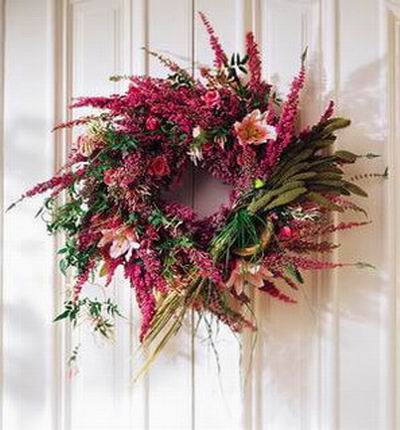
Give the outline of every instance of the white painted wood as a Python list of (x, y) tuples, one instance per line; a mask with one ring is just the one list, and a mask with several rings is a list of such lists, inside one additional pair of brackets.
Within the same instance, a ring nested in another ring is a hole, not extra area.
[(385, 240), (389, 244), (384, 254), (387, 268), (390, 293), (385, 322), (386, 331), (385, 338), (388, 354), (387, 368), (383, 367), (383, 377), (387, 387), (386, 398), (386, 407), (383, 413), (388, 425), (397, 428), (400, 422), (400, 409), (398, 405), (400, 390), (400, 374), (399, 370), (400, 356), (400, 350), (396, 335), (400, 327), (399, 298), (400, 285), (399, 266), (399, 240), (400, 234), (398, 225), (399, 213), (398, 187), (400, 179), (398, 166), (400, 158), (399, 149), (400, 136), (398, 127), (400, 116), (399, 104), (400, 100), (399, 74), (400, 48), (400, 3), (396, 1), (389, 1), (383, 4), (382, 18), (387, 38), (384, 39), (383, 48), (387, 56), (388, 63), (382, 78), (388, 100), (387, 107), (387, 125), (386, 136), (388, 143), (385, 147), (385, 152), (388, 162), (389, 169), (391, 173), (387, 193), (385, 197), (385, 204), (388, 208), (386, 215)]
[[(132, 398), (130, 385), (132, 355), (135, 345), (131, 326), (134, 322), (129, 318), (128, 322), (122, 321), (118, 324), (115, 344), (100, 341), (85, 333), (73, 333), (71, 347), (82, 345), (81, 352), (80, 373), (72, 379), (72, 388), (69, 423), (71, 429), (126, 428), (134, 424), (142, 424), (144, 419), (140, 410), (144, 408), (142, 398)], [(71, 97), (117, 92), (122, 89), (122, 85), (113, 83), (107, 79), (113, 75), (130, 74), (132, 61), (131, 28), (131, 3), (123, 0), (86, 0), (77, 2), (71, 1), (68, 7), (67, 49), (69, 53), (69, 88)], [(131, 318), (133, 298), (128, 283), (115, 281), (107, 292), (96, 286), (88, 287), (89, 294), (99, 297), (105, 294), (114, 298), (120, 303), (123, 314)], [(137, 412), (132, 415), (133, 407)]]
[[(318, 340), (317, 335), (318, 317), (316, 290), (312, 277), (307, 277), (307, 286), (295, 296), (299, 303), (291, 308), (258, 293), (256, 302), (259, 325), (259, 338), (256, 349), (253, 376), (253, 411), (252, 428), (291, 429), (301, 429), (318, 428), (318, 396), (316, 392), (317, 386)], [(304, 125), (317, 118), (320, 104), (320, 89), (319, 72), (320, 68), (319, 37), (320, 2), (308, 2), (274, 1), (262, 2), (261, 33), (266, 75), (277, 84), (283, 93), (287, 92), (290, 82), (299, 71), (301, 54), (308, 45), (308, 80), (302, 102), (311, 108), (303, 114), (300, 122)]]
[[(218, 375), (213, 352), (205, 341), (204, 327), (194, 338), (190, 319), (146, 378), (132, 388), (129, 377), (140, 364), (133, 354), (138, 345), (135, 335), (139, 316), (129, 288), (121, 278), (109, 290), (121, 303), (130, 321), (118, 324), (116, 344), (102, 345), (84, 334), (80, 373), (70, 381), (65, 362), (80, 336), (50, 322), (62, 302), (62, 278), (56, 274), (52, 240), (47, 237), (44, 226), (32, 220), (40, 200), (29, 201), (4, 218), (3, 240), (4, 262), (0, 324), (2, 335), (2, 426), (3, 430), (159, 429), (394, 430), (399, 426), (400, 350), (396, 329), (400, 329), (399, 314), (399, 198), (399, 120), (400, 1), (394, 0), (172, 0), (4, 0), (0, 2), (0, 70), (4, 69), (4, 99), (0, 75), (0, 136), (2, 144), (4, 201), (7, 205), (31, 184), (45, 178), (60, 164), (72, 136), (48, 133), (54, 122), (69, 118), (65, 106), (73, 96), (114, 92), (120, 88), (106, 79), (112, 74), (147, 73), (163, 75), (161, 67), (141, 50), (142, 45), (169, 54), (190, 70), (195, 62), (211, 62), (206, 34), (195, 15), (198, 10), (206, 12), (214, 24), (227, 51), (242, 50), (245, 31), (253, 28), (261, 44), (265, 73), (285, 91), (299, 67), (301, 51), (308, 45), (308, 83), (303, 99), (302, 125), (315, 120), (330, 97), (339, 103), (339, 113), (352, 118), (354, 126), (342, 133), (339, 145), (360, 153), (373, 152), (384, 156), (372, 163), (363, 162), (360, 168), (382, 172), (388, 164), (391, 178), (386, 182), (363, 182), (370, 194), (368, 208), (373, 225), (338, 237), (343, 245), (334, 258), (347, 261), (366, 261), (377, 266), (376, 272), (346, 270), (310, 277), (308, 286), (297, 296), (299, 303), (292, 308), (256, 294), (255, 301), (260, 331), (246, 385), (242, 387), (240, 378), (249, 363), (250, 336), (241, 337), (244, 351), (242, 370), (239, 364), (240, 353), (237, 340), (222, 328), (216, 341), (223, 371)], [(196, 171), (195, 183), (189, 171), (186, 186), (179, 191), (179, 198), (205, 214), (215, 210), (226, 198), (227, 188)]]
[[(3, 302), (2, 315), (4, 335), (3, 340), (3, 371), (2, 384), (3, 396), (2, 407), (3, 411), (2, 424), (4, 429), (49, 429), (54, 427), (57, 406), (53, 391), (55, 386), (54, 335), (55, 328), (52, 322), (54, 307), (54, 292), (52, 282), (52, 241), (47, 235), (43, 224), (31, 222), (40, 205), (39, 200), (32, 200), (13, 212), (4, 215), (4, 265), (7, 269), (4, 273)], [(52, 27), (52, 15), (49, 1), (39, 0), (34, 3), (19, 0), (6, 3), (5, 20), (4, 95), (4, 166), (2, 172), (5, 178), (3, 200), (7, 206), (32, 184), (43, 180), (53, 172), (53, 154), (52, 137), (49, 133), (53, 121), (52, 82), (54, 64), (52, 37), (49, 31)]]
[[(148, 413), (147, 429), (189, 429), (192, 425), (194, 412), (192, 408), (193, 399), (192, 382), (192, 374), (193, 366), (191, 354), (192, 349), (191, 320), (187, 318), (184, 328), (176, 337), (172, 339), (166, 350), (153, 365), (148, 377), (149, 388), (147, 409)], [(192, 67), (193, 57), (192, 47), (193, 13), (191, 0), (173, 0), (166, 2), (160, 2), (156, 0), (147, 1), (148, 9), (147, 46), (151, 49), (172, 57), (176, 62), (190, 71)], [(181, 189), (177, 194), (176, 198), (186, 204), (190, 204), (192, 199), (191, 175), (188, 171)], [(148, 58), (148, 70), (150, 74), (157, 76), (164, 76), (168, 72), (153, 58)], [(169, 372), (172, 367), (177, 372)]]
[[(208, 339), (207, 327), (203, 322), (196, 337), (195, 360), (195, 429), (240, 429), (245, 425), (246, 417), (246, 402), (243, 395), (243, 371), (241, 367), (241, 339), (236, 339), (228, 329), (220, 325), (218, 332), (213, 341), (218, 352), (218, 358), (213, 351), (213, 347)], [(196, 4), (196, 11), (206, 12), (212, 24), (218, 31), (222, 45), (226, 52), (243, 52), (245, 32), (251, 28), (251, 7), (250, 2), (224, 0), (217, 3), (207, 0), (198, 0)], [(217, 210), (219, 206), (227, 201), (230, 189), (202, 172), (196, 171), (194, 206), (200, 214), (207, 215)], [(198, 18), (196, 24), (196, 41), (195, 45), (196, 61), (200, 64), (212, 64), (213, 54), (209, 45), (208, 34)], [(217, 329), (217, 325), (213, 322), (213, 328)], [(217, 359), (221, 369), (218, 370)]]
[[(0, 194), (1, 198), (0, 205), (1, 210), (0, 221), (0, 314), (3, 315), (4, 306), (3, 305), (3, 300), (4, 258), (4, 221), (3, 217), (4, 209), (4, 163), (3, 159), (4, 147), (4, 66), (5, 60), (4, 56), (5, 52), (5, 2), (1, 0), (0, 5), (0, 164), (2, 173), (0, 176)], [(4, 371), (4, 353), (3, 349), (4, 345), (3, 340), (3, 318), (0, 318), (0, 380), (3, 381)], [(3, 390), (0, 390), (0, 423), (3, 423)]]
[[(350, 238), (348, 233), (339, 236), (345, 245), (339, 251), (339, 260), (362, 260), (370, 262), (378, 268), (375, 272), (361, 271), (339, 271), (337, 280), (339, 287), (338, 367), (338, 391), (339, 399), (337, 407), (338, 425), (342, 429), (365, 428), (390, 428), (385, 413), (388, 385), (384, 372), (389, 350), (385, 339), (387, 327), (385, 322), (391, 303), (390, 286), (387, 280), (387, 270), (383, 252), (389, 244), (382, 238), (382, 216), (385, 210), (384, 205), (383, 194), (386, 184), (373, 182), (365, 184), (370, 196), (367, 204), (370, 218), (374, 221), (368, 228), (353, 232)], [(386, 99), (381, 77), (383, 52), (379, 42), (382, 29), (376, 24), (380, 13), (379, 3), (375, 1), (349, 3), (341, 1), (338, 6), (339, 10), (340, 31), (339, 86), (338, 90), (341, 113), (352, 118), (353, 126), (343, 134), (343, 140), (357, 152), (383, 154), (386, 141), (386, 123), (384, 113)], [(387, 162), (383, 159), (374, 163), (376, 169), (383, 171)], [(360, 163), (360, 168), (368, 168), (369, 163)], [(351, 19), (352, 16), (363, 16), (362, 20)], [(363, 411), (355, 414), (354, 410)]]

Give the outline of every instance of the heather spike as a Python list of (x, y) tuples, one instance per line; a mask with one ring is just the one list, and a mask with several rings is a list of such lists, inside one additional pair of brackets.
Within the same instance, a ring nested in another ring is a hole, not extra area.
[(300, 93), (304, 85), (305, 79), (305, 66), (303, 61), (298, 76), (293, 81), (286, 101), (283, 105), (279, 121), (277, 125), (277, 129), (278, 139), (267, 148), (265, 159), (266, 166), (268, 170), (273, 169), (278, 161), (281, 154), (289, 144), (293, 141), (295, 134), (295, 129), (298, 112), (298, 109)]
[(219, 69), (226, 64), (227, 64), (228, 60), (227, 56), (224, 51), (214, 30), (210, 22), (204, 13), (200, 11), (199, 15), (208, 33), (211, 47), (214, 52), (214, 63), (215, 67)]
[(322, 124), (329, 120), (333, 115), (334, 113), (335, 104), (333, 100), (330, 100), (328, 105), (325, 110), (320, 119), (319, 124)]
[(157, 59), (158, 61), (168, 69), (174, 73), (178, 73), (179, 74), (186, 79), (191, 82), (194, 82), (194, 79), (190, 73), (189, 73), (175, 62), (169, 58), (157, 52), (152, 51), (144, 47), (143, 49), (150, 55)]
[(72, 301), (75, 303), (77, 302), (80, 296), (82, 290), (84, 286), (88, 281), (89, 277), (95, 266), (95, 261), (91, 260), (88, 264), (78, 276), (75, 284), (73, 290), (73, 297)]
[(250, 75), (250, 79), (249, 84), (252, 89), (255, 90), (259, 89), (261, 82), (262, 70), (262, 66), (260, 54), (257, 43), (256, 43), (254, 35), (251, 31), (246, 36), (246, 51), (248, 58), (248, 64)]

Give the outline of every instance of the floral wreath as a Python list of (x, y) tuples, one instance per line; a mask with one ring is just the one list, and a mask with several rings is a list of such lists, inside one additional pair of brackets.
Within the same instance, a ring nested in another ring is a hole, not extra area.
[[(142, 316), (139, 338), (144, 345), (155, 343), (157, 353), (181, 327), (188, 312), (194, 310), (205, 318), (216, 318), (235, 332), (256, 328), (248, 292), (253, 289), (288, 303), (296, 302), (282, 284), (296, 291), (303, 283), (302, 271), (328, 269), (349, 265), (316, 258), (316, 254), (329, 253), (338, 246), (328, 239), (332, 232), (364, 225), (367, 221), (333, 224), (331, 214), (335, 211), (366, 212), (348, 198), (353, 194), (367, 196), (353, 181), (345, 179), (344, 167), (357, 161), (360, 156), (347, 151), (331, 151), (338, 130), (349, 126), (350, 120), (334, 117), (334, 103), (330, 102), (317, 124), (299, 131), (296, 126), (300, 94), (305, 82), (305, 54), (302, 59), (300, 72), (292, 82), (288, 96), (281, 102), (272, 84), (263, 80), (259, 50), (252, 33), (246, 36), (246, 55), (235, 54), (228, 58), (207, 18), (200, 13), (215, 55), (213, 68), (202, 67), (197, 79), (169, 59), (152, 52), (171, 72), (165, 79), (142, 76), (111, 78), (115, 80), (128, 79), (129, 87), (125, 93), (106, 97), (87, 97), (78, 99), (71, 107), (93, 107), (100, 112), (59, 125), (56, 129), (87, 126), (75, 142), (64, 167), (51, 179), (37, 185), (23, 195), (21, 199), (50, 191), (41, 212), (51, 214), (45, 219), (50, 234), (65, 233), (65, 243), (59, 251), (61, 271), (73, 270), (74, 285), (57, 320), (68, 319), (74, 326), (80, 321), (90, 321), (96, 331), (107, 337), (112, 335), (114, 317), (120, 314), (117, 306), (110, 299), (103, 301), (85, 296), (85, 285), (96, 272), (109, 285), (119, 267), (134, 291)], [(215, 178), (232, 187), (229, 202), (212, 215), (202, 219), (189, 207), (163, 198), (163, 191), (173, 190), (181, 185), (183, 174), (191, 163), (199, 166)], [(57, 197), (65, 191), (67, 198), (63, 203)]]

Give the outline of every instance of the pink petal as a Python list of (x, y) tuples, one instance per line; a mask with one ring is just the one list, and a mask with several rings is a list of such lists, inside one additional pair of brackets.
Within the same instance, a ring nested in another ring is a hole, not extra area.
[(268, 131), (268, 139), (272, 140), (276, 140), (277, 138), (277, 134), (276, 127), (268, 125), (266, 127)]
[(246, 275), (246, 280), (252, 285), (258, 288), (261, 288), (264, 284), (263, 280), (260, 274), (258, 273), (256, 274), (250, 274)]
[(115, 240), (114, 240), (110, 248), (110, 257), (115, 259), (119, 257), (129, 250), (129, 242), (125, 239), (117, 239)]

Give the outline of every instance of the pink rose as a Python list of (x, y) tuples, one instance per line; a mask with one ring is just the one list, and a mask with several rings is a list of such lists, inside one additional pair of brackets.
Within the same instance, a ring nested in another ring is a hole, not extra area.
[(208, 107), (213, 108), (213, 107), (217, 107), (220, 103), (220, 95), (218, 91), (216, 90), (208, 90), (203, 97), (203, 99)]
[(106, 185), (112, 185), (113, 181), (114, 183), (114, 179), (113, 177), (115, 173), (116, 172), (112, 169), (107, 169), (109, 170), (104, 171), (104, 178), (103, 180)]
[(165, 155), (161, 155), (156, 157), (151, 161), (148, 171), (150, 175), (158, 177), (163, 177), (169, 174), (170, 172), (170, 167), (169, 167), (167, 159)]
[(151, 131), (155, 131), (159, 126), (159, 121), (157, 118), (153, 117), (148, 117), (146, 121), (146, 122), (145, 126), (146, 130)]
[(292, 236), (292, 230), (289, 226), (285, 226), (280, 229), (279, 236), (280, 239), (290, 239)]
[(203, 67), (200, 67), (200, 73), (202, 77), (207, 77), (210, 72), (210, 68), (205, 66), (201, 66)]
[(241, 122), (235, 122), (234, 127), (238, 140), (241, 145), (259, 145), (266, 142), (268, 140), (276, 140), (277, 136), (276, 128), (266, 123), (267, 112), (262, 113), (257, 109), (248, 114)]

